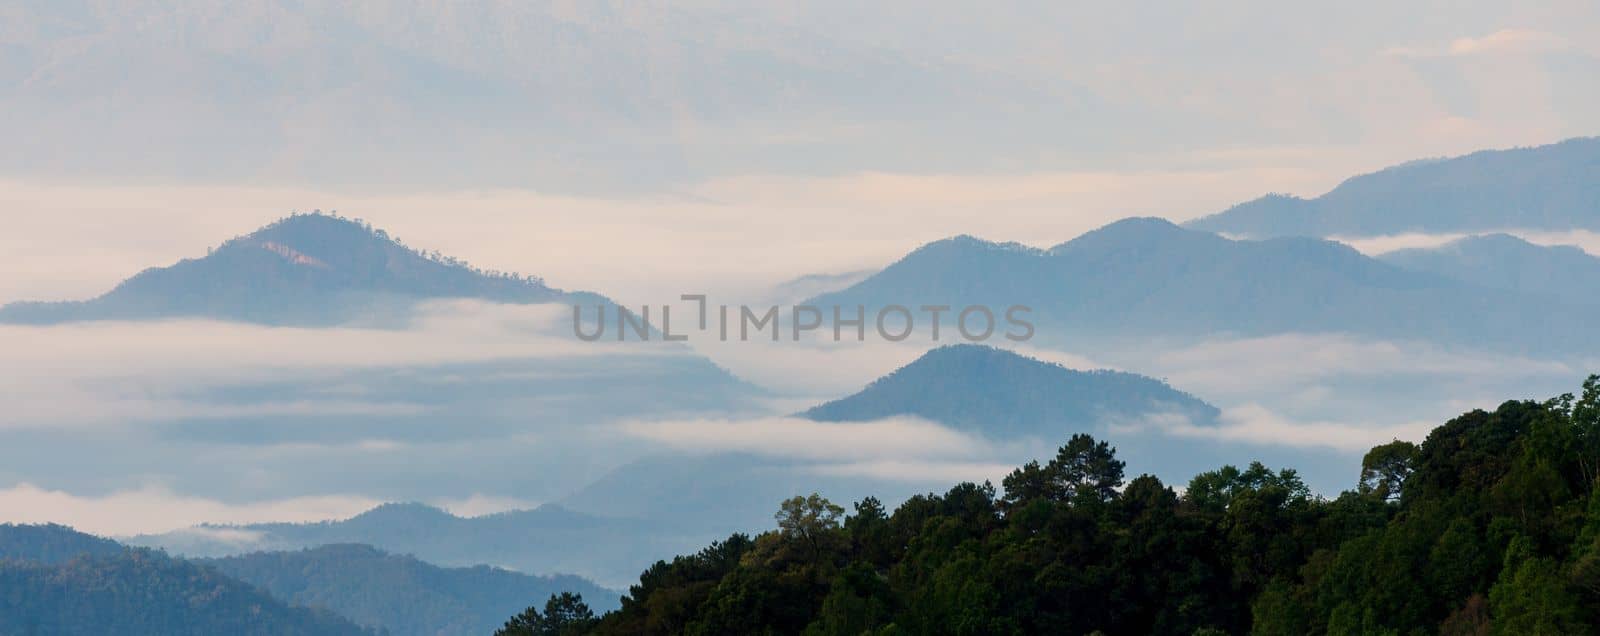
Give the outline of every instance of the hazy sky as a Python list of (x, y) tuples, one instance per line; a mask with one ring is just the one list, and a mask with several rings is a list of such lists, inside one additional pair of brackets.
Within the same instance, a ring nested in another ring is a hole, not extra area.
[[(1409, 160), (1600, 134), (1600, 5), (1590, 0), (1542, 2), (1108, 3), (621, 1), (352, 2), (0, 0), (0, 300), (88, 298), (143, 268), (173, 263), (297, 210), (324, 209), (364, 219), (415, 246), (639, 304), (671, 301), (684, 292), (751, 293), (793, 276), (879, 267), (926, 241), (963, 233), (1045, 247), (1131, 214), (1190, 219), (1272, 191), (1317, 196), (1349, 176)], [(409, 445), (384, 439), (337, 447), (187, 447), (139, 437), (69, 437), (74, 429), (189, 405), (160, 398), (179, 384), (420, 360), (476, 361), (505, 353), (493, 330), (454, 329), (450, 319), (504, 321), (503, 308), (478, 309), (401, 334), (275, 329), (208, 323), (0, 329), (0, 408), (35, 425), (0, 428), (12, 453), (50, 461), (52, 449), (114, 464), (93, 488), (62, 489), (68, 470), (0, 465), (0, 508), (20, 520), (63, 520), (110, 533), (160, 529), (206, 520), (312, 519), (353, 513), (386, 497), (358, 482), (305, 485), (330, 458), (372, 468), (371, 480), (414, 473), (423, 462), (520, 467), (526, 447), (495, 439), (464, 445)], [(1568, 366), (1294, 333), (1095, 361), (1066, 352), (1027, 352), (1078, 366), (1115, 366), (1164, 376), (1226, 409), (1225, 426), (1205, 433), (1174, 423), (1161, 433), (1353, 451), (1369, 441), (1416, 434), (1439, 417), (1525, 389), (1565, 388), (1580, 372)], [(705, 351), (743, 377), (818, 397), (838, 395), (917, 356), (914, 348), (789, 349)], [(965, 453), (969, 440), (925, 423), (889, 421), (844, 434), (825, 425), (793, 433), (807, 443), (858, 433), (930, 444), (857, 459), (851, 470), (925, 474), (929, 466), (980, 476), (1004, 469), (992, 453)], [(622, 432), (675, 447), (717, 443), (751, 451), (768, 430), (719, 420), (628, 424)], [(1341, 387), (1387, 384), (1397, 375), (1424, 377), (1436, 400), (1381, 421), (1342, 411)], [(527, 505), (544, 496), (443, 485), (428, 500), (470, 513)], [(1435, 243), (1447, 237), (1358, 237), (1364, 249)], [(26, 447), (40, 421), (66, 430), (61, 439)], [(1600, 253), (1600, 238), (1545, 236), (1541, 242), (1577, 241)], [(546, 355), (562, 344), (520, 341)], [(767, 418), (765, 427), (795, 429), (795, 422)]]
[(333, 209), (368, 220), (420, 246), (641, 302), (699, 287), (750, 287), (801, 274), (878, 266), (922, 242), (962, 232), (1047, 246), (1110, 220), (1139, 213), (1187, 219), (1272, 190), (1317, 195), (1347, 176), (1415, 158), (1553, 141), (1600, 131), (1600, 7), (1582, 0), (1539, 3), (1348, 2), (1314, 8), (1259, 1), (1188, 7), (1159, 3), (948, 3), (540, 2), (536, 3), (12, 2), (0, 11), (0, 216), (0, 300), (87, 296), (140, 269), (189, 256), (295, 209)]

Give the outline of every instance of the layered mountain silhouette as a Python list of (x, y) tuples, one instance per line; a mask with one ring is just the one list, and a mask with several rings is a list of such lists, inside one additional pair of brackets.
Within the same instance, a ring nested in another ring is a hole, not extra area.
[(379, 320), (420, 300), (443, 298), (469, 298), (506, 303), (595, 302), (604, 300), (592, 294), (571, 294), (550, 287), (538, 278), (478, 270), (453, 258), (406, 247), (386, 233), (358, 221), (328, 214), (294, 214), (245, 236), (231, 239), (204, 256), (142, 271), (99, 297), (81, 302), (16, 302), (0, 308), (0, 323), (55, 323), (80, 320), (200, 317), (273, 324), (330, 324), (365, 318)]
[(1490, 234), (1462, 238), (1435, 248), (1402, 249), (1380, 255), (1380, 260), (1413, 270), (1430, 272), (1475, 285), (1535, 294), (1545, 294), (1554, 298), (1593, 299), (1600, 290), (1600, 259), (1574, 246), (1542, 246), (1508, 234)]
[[(869, 421), (898, 416), (915, 416), (1007, 446), (1055, 447), (1077, 433), (1136, 428), (1147, 419), (1180, 420), (1195, 427), (1216, 424), (1218, 409), (1161, 381), (1134, 374), (1109, 371), (1079, 371), (988, 346), (954, 345), (936, 348), (854, 394), (807, 409), (798, 417), (829, 422)], [(946, 476), (919, 483), (916, 478), (874, 478), (820, 470), (814, 461), (740, 453), (671, 454), (646, 457), (623, 466), (562, 501), (565, 506), (601, 515), (634, 514), (684, 525), (709, 521), (707, 528), (763, 528), (779, 500), (814, 489), (843, 502), (872, 494), (889, 498), (909, 496)], [(1145, 455), (1133, 455), (1140, 470), (1156, 470), (1173, 449), (1155, 444)], [(1192, 440), (1180, 444), (1192, 449)]]
[(808, 409), (801, 416), (820, 421), (866, 421), (900, 415), (916, 416), (996, 439), (1036, 436), (1055, 441), (1109, 422), (1131, 421), (1154, 415), (1176, 415), (1196, 423), (1213, 423), (1219, 414), (1217, 408), (1155, 379), (1130, 373), (1103, 370), (1079, 371), (991, 347), (976, 345), (952, 345), (931, 350), (913, 362), (877, 380), (855, 394)]
[[(1474, 285), (1429, 272), (1408, 270), (1364, 255), (1346, 245), (1321, 239), (1292, 237), (1263, 240), (1234, 240), (1153, 218), (1120, 220), (1045, 251), (962, 236), (927, 244), (851, 288), (810, 299), (808, 305), (864, 307), (983, 304), (999, 309), (1018, 304), (1031, 307), (1038, 338), (1046, 342), (1087, 342), (1107, 337), (1192, 339), (1220, 335), (1253, 336), (1301, 332), (1339, 332), (1375, 337), (1554, 351), (1597, 350), (1586, 298), (1552, 299)], [(1527, 330), (1529, 324), (1543, 324), (1544, 329)]]
[(392, 554), (361, 544), (337, 544), (297, 551), (262, 552), (198, 562), (299, 606), (326, 608), (367, 627), (380, 628), (395, 636), (418, 636), (442, 634), (491, 634), (506, 618), (561, 591), (579, 593), (596, 612), (615, 608), (619, 594), (575, 576), (538, 577), (489, 566), (442, 568), (408, 556)]
[(427, 562), (447, 566), (488, 564), (531, 573), (572, 573), (588, 579), (624, 585), (655, 559), (694, 543), (678, 536), (673, 528), (636, 519), (610, 518), (584, 514), (551, 503), (536, 508), (475, 517), (460, 517), (421, 503), (390, 503), (344, 520), (310, 523), (269, 523), (238, 526), (203, 526), (197, 529), (131, 538), (133, 544), (160, 548), (190, 557), (226, 557), (260, 551), (297, 550), (332, 544), (365, 544), (389, 552), (412, 555)]
[(1194, 229), (1258, 237), (1285, 236), (1369, 236), (1416, 232), (1443, 233), (1530, 229), (1553, 230), (1600, 229), (1600, 137), (1588, 137), (1538, 147), (1503, 150), (1487, 150), (1453, 158), (1414, 161), (1348, 179), (1326, 194), (1310, 199), (1278, 194), (1265, 196), (1188, 223)]
[(210, 568), (147, 549), (126, 549), (113, 542), (77, 532), (63, 526), (2, 526), (0, 533), (0, 634), (42, 634), (85, 635), (110, 633), (158, 636), (226, 634), (255, 635), (352, 635), (373, 633), (325, 610), (293, 606), (256, 587), (227, 576)]

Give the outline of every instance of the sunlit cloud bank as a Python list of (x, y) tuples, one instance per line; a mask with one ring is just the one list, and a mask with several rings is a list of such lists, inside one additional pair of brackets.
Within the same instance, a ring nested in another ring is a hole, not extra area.
[(205, 523), (240, 524), (281, 521), (304, 522), (346, 518), (370, 508), (382, 502), (368, 497), (335, 495), (297, 497), (239, 504), (183, 495), (159, 486), (147, 486), (95, 496), (83, 496), (61, 491), (43, 489), (24, 483), (0, 490), (0, 522), (29, 523), (61, 523), (89, 533), (117, 536), (161, 532)]

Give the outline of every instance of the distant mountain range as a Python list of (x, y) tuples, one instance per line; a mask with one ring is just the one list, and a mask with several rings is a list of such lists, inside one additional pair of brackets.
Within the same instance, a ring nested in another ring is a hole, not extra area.
[(115, 543), (76, 532), (62, 526), (0, 526), (0, 622), (0, 634), (48, 634), (70, 636), (113, 633), (134, 636), (209, 636), (217, 634), (284, 636), (358, 635), (372, 633), (349, 621), (324, 610), (292, 606), (251, 585), (229, 577), (213, 569), (150, 550), (118, 548)]
[[(1199, 427), (1215, 424), (1219, 414), (1215, 407), (1152, 378), (1113, 371), (1079, 371), (987, 346), (955, 345), (936, 348), (852, 395), (805, 410), (799, 416), (820, 421), (866, 421), (898, 416), (915, 416), (998, 443), (1053, 448), (1079, 432), (1101, 434), (1119, 427), (1136, 427), (1147, 419), (1177, 417)], [(843, 502), (871, 494), (883, 497), (910, 496), (928, 485), (911, 479), (896, 480), (831, 474), (818, 470), (813, 462), (743, 453), (692, 454), (670, 454), (647, 457), (622, 466), (562, 501), (565, 506), (601, 515), (633, 514), (683, 525), (702, 522), (705, 528), (759, 528), (767, 522), (778, 500), (815, 490)], [(1170, 446), (1154, 443), (1148, 456), (1133, 456), (1140, 469), (1155, 470), (1162, 457), (1174, 455)], [(1192, 448), (1196, 443), (1183, 439), (1181, 446)]]
[(1379, 259), (1411, 270), (1429, 272), (1479, 286), (1563, 298), (1595, 299), (1600, 296), (1600, 259), (1574, 246), (1542, 246), (1505, 233), (1466, 237), (1435, 248), (1402, 249), (1379, 255)]
[(1106, 337), (1190, 339), (1220, 335), (1255, 336), (1298, 332), (1336, 332), (1390, 339), (1408, 339), (1509, 349), (1566, 352), (1600, 350), (1600, 336), (1589, 327), (1593, 298), (1531, 296), (1465, 283), (1433, 273), (1406, 269), (1362, 254), (1348, 246), (1322, 239), (1294, 237), (1263, 240), (1233, 240), (1152, 217), (1121, 220), (1045, 251), (962, 236), (927, 244), (854, 286), (806, 301), (819, 306), (953, 305), (1030, 306), (1040, 342), (1085, 346)]
[[(214, 441), (266, 443), (281, 441), (378, 438), (407, 439), (496, 435), (529, 428), (530, 414), (546, 427), (647, 412), (740, 408), (762, 392), (685, 347), (663, 346), (596, 356), (551, 353), (477, 361), (347, 368), (331, 372), (338, 377), (280, 377), (221, 387), (206, 384), (176, 398), (238, 413), (224, 418), (178, 416), (164, 422), (173, 436)], [(48, 324), (88, 320), (144, 320), (202, 318), (270, 325), (406, 327), (418, 302), (465, 298), (505, 304), (580, 304), (586, 320), (595, 319), (597, 306), (619, 309), (602, 295), (554, 289), (535, 277), (480, 271), (452, 257), (406, 247), (383, 230), (352, 219), (321, 213), (291, 215), (242, 237), (228, 240), (205, 256), (143, 271), (96, 298), (78, 302), (18, 302), (0, 307), (0, 323)], [(353, 413), (334, 409), (293, 414), (255, 413), (253, 406), (274, 402), (308, 404), (344, 401), (354, 394), (398, 408), (399, 412)], [(636, 387), (624, 395), (593, 380), (609, 377)], [(440, 412), (448, 412), (458, 426), (440, 426)], [(360, 388), (329, 394), (331, 384)]]
[(1188, 223), (1190, 228), (1259, 238), (1279, 236), (1371, 236), (1418, 232), (1425, 233), (1488, 232), (1519, 229), (1558, 231), (1576, 229), (1600, 230), (1600, 137), (1589, 137), (1536, 147), (1505, 150), (1487, 150), (1453, 158), (1414, 161), (1348, 179), (1329, 192), (1311, 200), (1275, 193)]
[(358, 320), (387, 322), (419, 300), (442, 298), (472, 298), (504, 303), (603, 302), (597, 295), (554, 290), (538, 278), (477, 270), (453, 258), (406, 247), (383, 231), (343, 217), (314, 213), (289, 216), (250, 234), (227, 241), (203, 257), (142, 271), (99, 297), (81, 302), (16, 302), (0, 307), (0, 323), (53, 323), (82, 320), (202, 317), (278, 325), (289, 324), (325, 325)]
[(361, 625), (382, 629), (395, 636), (429, 636), (441, 634), (489, 634), (502, 625), (506, 618), (559, 592), (578, 592), (596, 612), (615, 608), (620, 594), (574, 576), (539, 577), (487, 566), (444, 568), (426, 563), (413, 557), (391, 554), (363, 544), (340, 544), (286, 552), (259, 552), (225, 558), (196, 560), (227, 575), (253, 585), (295, 605), (328, 609)]
[(494, 565), (523, 572), (570, 573), (607, 584), (625, 584), (661, 555), (674, 553), (704, 536), (680, 537), (676, 529), (651, 520), (610, 518), (584, 514), (555, 505), (467, 518), (455, 516), (441, 509), (417, 503), (389, 503), (344, 520), (313, 523), (271, 523), (236, 526), (203, 526), (199, 529), (130, 538), (132, 544), (161, 548), (190, 557), (224, 557), (266, 550), (295, 550), (332, 544), (362, 544), (448, 566)]
[(1032, 436), (1050, 441), (1058, 441), (1109, 422), (1132, 421), (1155, 415), (1176, 415), (1198, 424), (1213, 424), (1220, 412), (1215, 407), (1157, 380), (1135, 374), (1103, 370), (1078, 371), (991, 347), (975, 345), (951, 345), (933, 349), (911, 363), (875, 381), (857, 393), (805, 410), (801, 416), (820, 421), (867, 421), (899, 415), (917, 416), (998, 440)]
[(534, 576), (483, 565), (448, 569), (360, 544), (329, 545), (288, 552), (255, 552), (226, 558), (185, 560), (82, 533), (61, 525), (4, 525), (0, 525), (0, 634), (98, 634), (107, 625), (115, 625), (118, 634), (329, 634), (362, 633), (358, 626), (394, 636), (452, 634), (489, 634), (508, 617), (559, 592), (578, 592), (596, 612), (616, 608), (620, 594), (574, 576)]

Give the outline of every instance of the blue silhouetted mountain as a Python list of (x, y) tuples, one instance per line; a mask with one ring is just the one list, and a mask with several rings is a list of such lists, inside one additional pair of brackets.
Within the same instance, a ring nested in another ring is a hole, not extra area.
[[(836, 422), (870, 421), (896, 416), (915, 416), (1010, 447), (1059, 445), (1076, 433), (1136, 429), (1152, 419), (1194, 426), (1212, 426), (1220, 415), (1217, 408), (1157, 380), (1133, 374), (1109, 371), (1078, 371), (988, 346), (954, 345), (936, 348), (854, 394), (810, 409), (798, 415), (812, 420)], [(838, 501), (851, 501), (872, 494), (888, 500), (911, 496), (945, 476), (875, 476), (820, 470), (814, 461), (741, 453), (666, 454), (642, 458), (618, 468), (562, 501), (564, 505), (595, 514), (614, 515), (631, 514), (684, 526), (700, 523), (707, 528), (759, 530), (770, 521), (774, 503), (797, 493), (820, 492)], [(1170, 461), (1188, 449), (1212, 446), (1195, 440), (1157, 441), (1131, 443), (1133, 462), (1141, 470), (1156, 472), (1194, 464)]]
[(442, 568), (408, 556), (391, 554), (366, 545), (337, 544), (296, 551), (260, 552), (232, 557), (199, 561), (229, 576), (257, 586), (279, 598), (301, 606), (325, 608), (365, 626), (383, 629), (396, 636), (419, 636), (441, 634), (489, 634), (502, 625), (506, 617), (559, 592), (579, 593), (597, 613), (616, 607), (619, 594), (575, 576), (538, 577), (489, 566)]
[(205, 256), (142, 271), (99, 297), (81, 302), (15, 302), (0, 309), (0, 322), (53, 323), (78, 320), (201, 317), (274, 324), (329, 324), (364, 318), (373, 319), (404, 310), (417, 301), (438, 298), (470, 298), (506, 303), (539, 303), (571, 300), (594, 303), (600, 298), (587, 294), (569, 294), (545, 285), (541, 279), (478, 270), (452, 258), (409, 248), (382, 231), (353, 220), (323, 213), (291, 215), (248, 235), (225, 242)]
[[(1045, 251), (960, 237), (925, 245), (855, 286), (806, 301), (819, 306), (866, 307), (869, 317), (884, 306), (990, 305), (999, 323), (994, 339), (1008, 331), (1001, 312), (1010, 305), (1027, 305), (1033, 311), (1025, 317), (1038, 327), (1034, 337), (1043, 342), (1083, 346), (1109, 338), (1188, 340), (1217, 336), (1258, 336), (1299, 332), (1344, 333), (1383, 338), (1471, 344), (1500, 348), (1575, 351), (1598, 351), (1585, 299), (1558, 301), (1464, 283), (1434, 273), (1411, 271), (1364, 255), (1346, 245), (1321, 239), (1293, 237), (1262, 240), (1233, 240), (1150, 217), (1118, 221)], [(948, 312), (942, 318), (942, 340), (955, 340)], [(918, 313), (919, 327), (930, 326), (927, 314)], [(974, 330), (982, 332), (983, 320), (975, 316)]]
[(818, 421), (867, 421), (902, 415), (915, 416), (997, 440), (1029, 436), (1055, 441), (1109, 422), (1128, 422), (1155, 415), (1178, 415), (1193, 423), (1212, 424), (1219, 414), (1216, 408), (1161, 381), (1135, 374), (1103, 370), (1079, 371), (991, 347), (976, 345), (952, 345), (933, 349), (909, 364), (877, 380), (855, 394), (811, 408), (800, 415)]
[(1237, 205), (1225, 211), (1190, 222), (1191, 228), (1254, 237), (1285, 236), (1371, 236), (1413, 232), (1444, 233), (1528, 229), (1559, 230), (1600, 228), (1600, 138), (1590, 137), (1530, 148), (1487, 150), (1452, 158), (1414, 161), (1346, 180), (1331, 191), (1313, 199), (1275, 194)]
[[(389, 552), (412, 555), (433, 564), (456, 567), (489, 564), (528, 573), (565, 573), (623, 585), (656, 559), (704, 536), (680, 537), (671, 528), (639, 520), (586, 515), (551, 503), (529, 510), (519, 510), (475, 517), (458, 517), (440, 509), (417, 503), (384, 504), (349, 519), (314, 523), (268, 523), (239, 526), (203, 526), (199, 529), (136, 537), (130, 542), (192, 557), (223, 557), (258, 551), (296, 550), (332, 544), (366, 544)], [(594, 599), (590, 604), (609, 605), (607, 599)]]
[(1405, 249), (1382, 254), (1378, 259), (1409, 269), (1433, 273), (1480, 286), (1559, 297), (1595, 298), (1600, 291), (1600, 259), (1574, 246), (1541, 246), (1504, 233), (1462, 238), (1438, 247)]
[(98, 635), (107, 633), (160, 636), (229, 634), (250, 635), (339, 635), (372, 633), (325, 610), (292, 606), (255, 587), (210, 568), (150, 550), (122, 548), (113, 542), (77, 532), (63, 526), (0, 526), (0, 634)]

